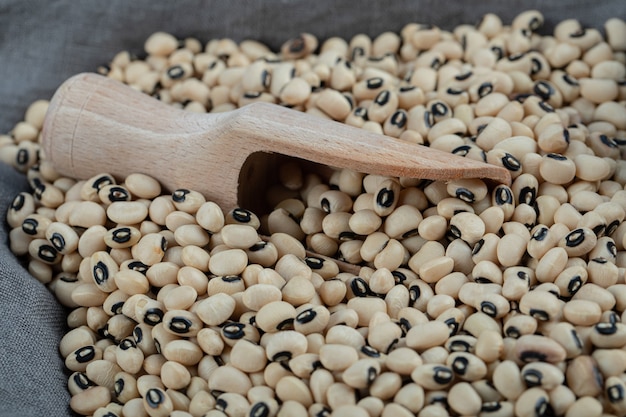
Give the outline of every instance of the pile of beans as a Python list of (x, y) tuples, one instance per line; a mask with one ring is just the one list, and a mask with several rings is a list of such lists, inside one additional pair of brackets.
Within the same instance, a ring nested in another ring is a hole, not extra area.
[(33, 192), (18, 194), (7, 212), (11, 248), (70, 311), (67, 320), (69, 330), (58, 347), (70, 374), (71, 409), (80, 414), (98, 416), (366, 416), (626, 416), (626, 161), (621, 159), (626, 137), (626, 23), (616, 17), (605, 22), (604, 33), (569, 19), (555, 25), (552, 35), (539, 35), (544, 17), (537, 11), (526, 11), (507, 25), (490, 13), (476, 25), (460, 25), (450, 32), (424, 24), (409, 24), (398, 33), (319, 41), (307, 32), (286, 42), (276, 53), (257, 41), (179, 39), (157, 32), (146, 41), (142, 59), (123, 51), (98, 71), (177, 107), (199, 112), (228, 111), (260, 99), (507, 168), (513, 179), (511, 186), (490, 184), (478, 179), (443, 181), (382, 177), (339, 169), (327, 181), (290, 162), (278, 168), (280, 182), (266, 192), (271, 213), (253, 213), (241, 207), (226, 213), (193, 189), (162, 190), (158, 181), (140, 173), (117, 179), (106, 173), (82, 181), (59, 176), (41, 154), (37, 140), (48, 101), (34, 102), (9, 135), (0, 136), (0, 158), (28, 176)]

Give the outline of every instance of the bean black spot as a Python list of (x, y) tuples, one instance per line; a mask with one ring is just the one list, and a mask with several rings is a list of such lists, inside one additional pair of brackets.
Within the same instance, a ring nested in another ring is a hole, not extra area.
[(512, 61), (517, 61), (524, 57), (525, 55), (525, 53), (517, 53), (519, 54), (514, 54), (509, 56), (508, 59), (509, 61), (514, 62)]
[(452, 153), (458, 155), (462, 156), (466, 156), (469, 152), (471, 150), (471, 146), (467, 145), (462, 145), (452, 150)]
[(484, 239), (480, 239), (475, 245), (473, 249), (472, 250), (472, 256), (473, 256), (479, 253), (482, 248), (483, 248), (485, 241)]
[(314, 320), (317, 315), (317, 313), (314, 309), (310, 308), (305, 310), (296, 316), (295, 321), (300, 324), (305, 324), (310, 322)]
[(232, 211), (232, 216), (234, 220), (240, 223), (247, 223), (251, 221), (252, 219), (252, 213), (249, 211), (245, 209), (241, 208), (237, 208)]
[(497, 401), (490, 401), (492, 402), (487, 402), (483, 403), (480, 410), (486, 413), (493, 413), (501, 409), (502, 405)]
[(368, 383), (372, 383), (376, 378), (379, 375), (374, 367), (369, 367), (367, 370), (367, 379)]
[(118, 186), (114, 186), (109, 189), (108, 199), (112, 202), (119, 201), (126, 201), (130, 200), (130, 196), (129, 192), (125, 188)]
[(553, 410), (550, 404), (549, 403), (547, 398), (543, 397), (539, 399), (538, 399), (536, 404), (535, 405), (535, 415), (538, 417), (548, 417), (554, 415)]
[(131, 349), (132, 348), (136, 348), (134, 341), (128, 338), (124, 339), (119, 343), (119, 345), (120, 349), (125, 350)]
[(123, 311), (122, 310), (124, 303), (123, 301), (119, 301), (121, 302), (114, 303), (111, 307), (110, 312), (114, 314), (119, 314)]
[(445, 103), (441, 102), (435, 102), (430, 106), (430, 110), (434, 117), (444, 116), (449, 113), (449, 109), (448, 107)]
[(495, 191), (495, 201), (497, 205), (501, 205), (510, 204), (513, 202), (513, 197), (511, 189), (507, 186), (499, 186)]
[(543, 22), (540, 18), (536, 17), (534, 17), (529, 21), (528, 26), (532, 31), (536, 31), (537, 30), (542, 26)]
[(237, 283), (241, 281), (243, 279), (239, 276), (235, 275), (230, 275), (226, 276), (222, 276), (220, 280), (226, 283)]
[(363, 345), (360, 350), (365, 355), (369, 357), (376, 358), (380, 357), (380, 352), (376, 349), (368, 345)]
[(409, 289), (409, 294), (410, 300), (413, 304), (414, 303), (418, 300), (421, 295), (421, 290), (418, 285), (412, 285)]
[(486, 301), (482, 301), (480, 305), (480, 310), (484, 313), (491, 317), (495, 317), (497, 315), (498, 311), (496, 306), (492, 302)]
[(294, 326), (293, 328), (294, 319), (292, 318), (287, 318), (276, 325), (277, 330), (293, 330)]
[(508, 153), (505, 153), (505, 154), (501, 159), (503, 166), (507, 169), (511, 171), (517, 171), (521, 169), (521, 164), (517, 158), (516, 158), (512, 155)]
[(513, 326), (509, 326), (505, 331), (505, 332), (508, 337), (515, 338), (519, 338), (521, 335), (521, 333), (517, 327)]
[(159, 323), (162, 322), (163, 316), (164, 314), (162, 310), (158, 308), (149, 308), (145, 313), (144, 319), (144, 323), (145, 323), (151, 326), (154, 326)]
[(131, 237), (131, 233), (130, 228), (126, 227), (122, 227), (112, 231), (112, 240), (117, 243), (125, 243), (129, 241)]
[(543, 376), (541, 372), (539, 370), (533, 369), (527, 369), (523, 374), (522, 376), (526, 384), (529, 388), (541, 385)]
[(463, 237), (462, 236), (462, 234), (458, 227), (454, 225), (451, 225), (449, 229), (449, 234), (451, 237), (455, 239)]
[(23, 221), (22, 225), (22, 229), (26, 234), (31, 235), (36, 235), (38, 230), (39, 223), (36, 219), (32, 218), (28, 218)]
[(359, 277), (355, 277), (350, 284), (351, 291), (358, 297), (365, 297), (371, 294), (372, 292), (368, 285), (366, 281)]
[(424, 121), (425, 127), (429, 128), (433, 126), (435, 122), (434, 120), (434, 116), (431, 111), (426, 110), (424, 113)]
[(186, 189), (176, 189), (172, 194), (172, 198), (174, 202), (178, 202), (180, 203), (185, 201), (186, 197), (186, 195), (190, 193), (190, 190)]
[(603, 335), (612, 335), (616, 333), (618, 329), (615, 323), (609, 323), (603, 322), (595, 325), (595, 330), (599, 333)]
[(620, 224), (620, 220), (616, 220), (608, 224), (606, 227), (605, 235), (609, 236), (610, 235), (615, 231)]
[(175, 65), (167, 69), (167, 74), (170, 79), (175, 80), (183, 77), (185, 73), (184, 69), (179, 65)]
[(17, 152), (16, 159), (16, 163), (19, 165), (25, 165), (28, 161), (29, 157), (29, 153), (27, 149), (21, 149)]
[(274, 355), (272, 356), (271, 360), (275, 362), (279, 362), (288, 361), (292, 359), (293, 355), (293, 353), (288, 351), (281, 351), (283, 352), (278, 352)]
[(243, 338), (245, 335), (244, 329), (246, 324), (235, 322), (237, 323), (230, 323), (222, 328), (222, 333), (227, 339), (236, 340)]
[(407, 122), (407, 115), (405, 111), (400, 109), (393, 113), (393, 114), (390, 119), (390, 123), (395, 126), (399, 128), (404, 128)]
[(613, 403), (620, 402), (624, 399), (625, 395), (624, 388), (621, 384), (616, 384), (611, 386), (607, 387), (607, 391), (606, 389), (608, 400)]
[(66, 243), (64, 238), (60, 233), (56, 232), (54, 232), (50, 237), (49, 241), (56, 250), (60, 252), (61, 251), (65, 248)]
[(467, 342), (463, 340), (455, 340), (449, 344), (448, 349), (452, 352), (468, 352), (471, 350), (472, 346)]
[(497, 60), (498, 60), (502, 59), (504, 55), (504, 49), (498, 46), (493, 46), (492, 45), (491, 50), (496, 56)]
[(519, 199), (520, 203), (524, 203), (530, 205), (534, 205), (536, 198), (536, 193), (537, 191), (535, 187), (529, 186), (524, 186), (520, 191), (518, 201)]
[(74, 383), (81, 389), (83, 389), (83, 390), (95, 385), (87, 376), (87, 375), (81, 372), (77, 372), (79, 373), (74, 374), (73, 379)]
[(169, 325), (169, 329), (176, 333), (181, 334), (187, 333), (193, 325), (193, 322), (187, 318), (183, 317), (173, 317)]
[(542, 241), (547, 237), (549, 230), (547, 227), (541, 227), (532, 235), (531, 239), (538, 241)]
[(140, 261), (132, 261), (127, 265), (130, 270), (136, 271), (141, 273), (145, 275), (147, 271), (149, 268), (149, 266), (145, 264)]
[(395, 198), (395, 192), (391, 189), (384, 188), (379, 191), (376, 196), (376, 204), (381, 207), (388, 208), (392, 206)]
[(567, 288), (569, 295), (573, 295), (580, 289), (583, 284), (582, 279), (580, 275), (575, 275), (577, 276), (572, 277), (568, 283)]
[(251, 408), (248, 414), (249, 417), (269, 417), (271, 411), (269, 406), (265, 403), (261, 402), (256, 402)]
[(91, 186), (96, 190), (98, 190), (98, 191), (105, 186), (115, 184), (115, 182), (113, 178), (107, 175), (103, 175), (94, 180)]
[(37, 254), (40, 259), (46, 262), (53, 262), (56, 260), (57, 256), (57, 251), (53, 246), (45, 244), (42, 244), (38, 249), (38, 250)]
[(565, 236), (565, 240), (567, 248), (568, 247), (576, 247), (582, 244), (585, 240), (585, 233), (583, 229), (579, 228), (572, 231)]
[(456, 75), (455, 78), (456, 80), (461, 81), (465, 80), (469, 78), (473, 75), (472, 71), (467, 71), (469, 72), (464, 72), (466, 73)]
[(549, 314), (545, 311), (544, 310), (531, 308), (529, 311), (529, 315), (539, 320), (546, 321), (550, 319), (550, 318)]
[(575, 38), (583, 37), (586, 33), (586, 29), (584, 28), (580, 28), (580, 29), (572, 33), (570, 33), (570, 37)]
[(578, 81), (568, 74), (564, 74), (562, 78), (566, 83), (572, 86), (579, 86), (579, 85)]
[(75, 351), (75, 357), (77, 362), (80, 363), (85, 363), (90, 361), (94, 359), (95, 357), (96, 352), (93, 346), (84, 346)]
[(548, 113), (552, 113), (556, 111), (554, 109), (551, 105), (544, 101), (540, 101), (538, 104), (541, 109)]
[(249, 248), (247, 249), (252, 252), (257, 252), (262, 250), (266, 248), (268, 243), (261, 241), (257, 243), (256, 243)]
[(367, 108), (363, 107), (356, 107), (353, 114), (357, 117), (363, 118), (364, 120), (368, 120), (367, 112)]
[(388, 103), (390, 98), (390, 94), (389, 90), (383, 90), (378, 94), (374, 100), (374, 101), (377, 105), (382, 106)]
[(443, 366), (435, 366), (433, 369), (434, 373), (433, 374), (433, 379), (436, 383), (444, 385), (450, 383), (452, 380), (454, 375), (452, 371), (448, 368)]
[(603, 134), (599, 136), (600, 141), (605, 145), (610, 148), (617, 148), (618, 146), (613, 139), (610, 138), (606, 135)]
[(146, 392), (145, 397), (146, 404), (151, 408), (155, 409), (159, 407), (165, 400), (165, 396), (163, 392), (159, 389), (155, 388), (151, 388)]
[(528, 350), (528, 351), (521, 352), (520, 356), (520, 360), (524, 361), (522, 362), (542, 361), (542, 362), (546, 361), (547, 357), (545, 353), (537, 351), (532, 351)]
[(455, 358), (451, 365), (453, 370), (456, 374), (463, 375), (467, 372), (469, 363), (469, 360), (466, 358), (461, 356), (456, 358)]
[(548, 82), (541, 80), (543, 81), (537, 81), (534, 86), (533, 91), (540, 97), (544, 100), (548, 100), (555, 92), (554, 93), (554, 89)]
[(546, 154), (546, 158), (547, 157), (555, 160), (562, 161), (569, 159), (567, 157), (560, 154), (553, 153), (550, 153)]
[(446, 91), (447, 94), (454, 95), (459, 95), (463, 93), (465, 91), (461, 89), (455, 89), (451, 87), (449, 87)]
[(471, 203), (475, 201), (475, 196), (473, 192), (465, 188), (458, 188), (455, 193), (456, 197), (466, 202)]
[(407, 277), (406, 276), (403, 272), (396, 270), (394, 271), (392, 271), (392, 276), (394, 277), (394, 281), (396, 285), (402, 284), (406, 281)]
[(532, 67), (531, 68), (531, 75), (535, 75), (541, 71), (543, 67), (542, 63), (541, 62), (538, 58), (532, 57), (534, 58), (531, 58)]
[(24, 195), (20, 193), (13, 200), (10, 207), (13, 210), (17, 211), (21, 210), (24, 206), (26, 200)]
[(477, 91), (479, 97), (481, 98), (493, 92), (493, 84), (490, 82), (483, 82), (479, 87)]
[(457, 334), (458, 330), (459, 330), (460, 324), (454, 317), (447, 318), (449, 319), (444, 320), (444, 322), (450, 330), (449, 335), (452, 336), (456, 334)]
[(97, 285), (101, 285), (106, 282), (109, 278), (109, 270), (107, 265), (104, 262), (100, 261), (94, 265), (92, 272)]
[(371, 78), (366, 81), (366, 87), (369, 89), (377, 89), (383, 86), (384, 82), (384, 80), (380, 77), (373, 77), (375, 78)]

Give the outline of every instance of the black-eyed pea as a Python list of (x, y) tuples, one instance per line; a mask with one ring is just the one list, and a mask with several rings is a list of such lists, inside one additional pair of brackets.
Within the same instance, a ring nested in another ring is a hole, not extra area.
[(572, 324), (578, 326), (591, 326), (599, 322), (602, 311), (599, 305), (590, 300), (571, 300), (563, 305), (563, 317)]
[(551, 408), (549, 400), (550, 400), (548, 393), (544, 389), (537, 387), (533, 387), (520, 394), (515, 403), (514, 411), (516, 416), (525, 417), (536, 415), (545, 415)]
[(590, 395), (591, 396), (597, 396), (602, 392), (603, 386), (603, 379), (597, 367), (597, 364), (591, 356), (581, 355), (572, 359), (569, 363), (565, 373), (567, 386), (579, 397)]
[(616, 348), (624, 345), (619, 345), (626, 336), (626, 326), (619, 322), (614, 323), (608, 322), (600, 322), (593, 326), (593, 330), (590, 335), (590, 340), (593, 345), (598, 348)]
[(72, 396), (69, 405), (74, 412), (84, 415), (92, 415), (100, 408), (105, 406), (111, 402), (111, 395), (107, 387), (94, 386)]
[(412, 348), (419, 352), (435, 346), (443, 345), (449, 336), (449, 328), (443, 321), (433, 321), (426, 323), (413, 325), (406, 335), (406, 346)]
[(142, 350), (138, 348), (136, 344), (132, 338), (125, 338), (120, 341), (115, 352), (115, 359), (117, 363), (123, 371), (133, 375), (138, 373), (143, 366), (144, 354)]
[(521, 370), (521, 375), (527, 387), (531, 388), (534, 387), (540, 387), (548, 391), (549, 391), (564, 383), (565, 377), (563, 371), (555, 365), (544, 362), (532, 362), (523, 366)]
[[(499, 239), (496, 249), (497, 258), (500, 265), (504, 267), (509, 267), (519, 265), (526, 251), (527, 245), (527, 241), (522, 236), (515, 234), (506, 234)], [(524, 206), (521, 205), (517, 207)]]
[(200, 301), (195, 308), (195, 312), (204, 323), (210, 326), (220, 325), (228, 320), (234, 311), (236, 302), (230, 295), (222, 293), (216, 293)]
[(573, 299), (580, 299), (593, 301), (597, 303), (601, 307), (602, 311), (605, 311), (613, 309), (616, 303), (616, 300), (612, 293), (606, 289), (596, 284), (588, 282), (580, 288), (572, 298)]
[(98, 194), (100, 190), (104, 187), (108, 185), (113, 185), (117, 184), (115, 178), (111, 175), (107, 173), (102, 173), (93, 176), (85, 181), (81, 186), (80, 191), (80, 196), (82, 200), (89, 201), (98, 201)]
[(445, 217), (438, 215), (435, 215), (426, 217), (419, 223), (418, 228), (418, 234), (428, 241), (436, 241), (441, 239), (445, 235), (447, 228), (448, 223)]
[(559, 343), (548, 337), (531, 334), (527, 334), (519, 337), (515, 345), (515, 356), (523, 363), (527, 363), (539, 361), (555, 364), (564, 360), (566, 356), (566, 351)]
[(485, 234), (485, 224), (479, 216), (473, 213), (467, 212), (461, 212), (452, 216), (449, 223), (449, 233), (455, 238), (460, 238), (467, 242), (468, 244), (473, 245), (479, 241)]
[(609, 261), (605, 258), (601, 257), (590, 259), (587, 266), (588, 278), (589, 282), (598, 285), (603, 288), (607, 288), (617, 283), (619, 278), (619, 271), (617, 266)]
[(470, 311), (462, 325), (462, 329), (474, 337), (478, 337), (483, 331), (490, 330), (501, 332), (502, 330), (500, 322), (496, 320), (482, 312), (478, 311), (474, 312)]
[(337, 305), (343, 300), (346, 294), (347, 290), (345, 284), (341, 281), (337, 279), (333, 279), (325, 281), (318, 290), (319, 295), (326, 306), (331, 307)]
[(160, 417), (169, 416), (173, 412), (174, 408), (171, 398), (164, 389), (156, 387), (148, 389), (143, 397), (143, 402), (144, 408), (150, 417)]
[(242, 273), (246, 266), (248, 261), (246, 252), (240, 249), (226, 249), (212, 254), (209, 260), (209, 270), (216, 275), (223, 276), (238, 275)]
[(423, 365), (416, 367), (411, 374), (411, 379), (417, 384), (426, 390), (439, 390), (444, 389), (450, 385), (454, 378), (454, 372), (450, 367), (440, 364), (423, 364)]
[(114, 279), (114, 275), (119, 271), (119, 266), (111, 256), (109, 253), (102, 251), (98, 251), (91, 255), (90, 260), (90, 272), (89, 276), (98, 287), (103, 291), (109, 293), (117, 289), (117, 286)]

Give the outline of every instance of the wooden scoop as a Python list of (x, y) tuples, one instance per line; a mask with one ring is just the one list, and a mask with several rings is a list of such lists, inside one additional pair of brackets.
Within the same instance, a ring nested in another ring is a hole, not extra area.
[(42, 131), (42, 141), (45, 155), (59, 173), (73, 178), (84, 179), (105, 171), (119, 178), (137, 172), (153, 176), (169, 191), (181, 188), (195, 189), (227, 211), (238, 206), (262, 213), (265, 190), (276, 173), (278, 160), (287, 156), (313, 162), (320, 170), (328, 167), (345, 168), (366, 173), (437, 180), (468, 178), (486, 178), (509, 184), (511, 174), (505, 169), (396, 139), (272, 104), (256, 103), (226, 113), (200, 114), (176, 109), (112, 79), (95, 74), (85, 73), (74, 76), (62, 84), (51, 100)]

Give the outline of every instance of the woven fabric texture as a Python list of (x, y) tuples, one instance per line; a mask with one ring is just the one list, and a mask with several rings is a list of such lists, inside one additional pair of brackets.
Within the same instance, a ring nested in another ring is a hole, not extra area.
[[(314, 33), (321, 40), (334, 36), (348, 38), (359, 32), (375, 36), (385, 31), (398, 31), (409, 22), (430, 23), (448, 30), (461, 23), (475, 24), (484, 13), (495, 12), (507, 24), (522, 10), (540, 9), (546, 18), (546, 31), (558, 21), (568, 18), (578, 18), (584, 25), (601, 28), (604, 21), (613, 16), (626, 17), (626, 3), (622, 0), (589, 1), (575, 0), (544, 1), (454, 0), (399, 0), (389, 1), (367, 0), (358, 1), (336, 0), (255, 0), (212, 1), (190, 0), (164, 1), (140, 0), (110, 0), (105, 2), (58, 0), (0, 0), (0, 133), (7, 133), (21, 120), (28, 105), (38, 99), (49, 99), (58, 85), (73, 74), (94, 70), (123, 49), (141, 55), (144, 40), (155, 31), (167, 31), (179, 37), (194, 36), (204, 42), (212, 38), (256, 39), (266, 43), (275, 50), (286, 40), (304, 31)], [(27, 270), (11, 253), (8, 247), (8, 227), (5, 221), (6, 209), (16, 194), (27, 189), (25, 177), (0, 161), (0, 416), (71, 416), (66, 385), (68, 374), (63, 367), (63, 360), (58, 353), (58, 343), (65, 330), (65, 312), (46, 288), (28, 274)]]

